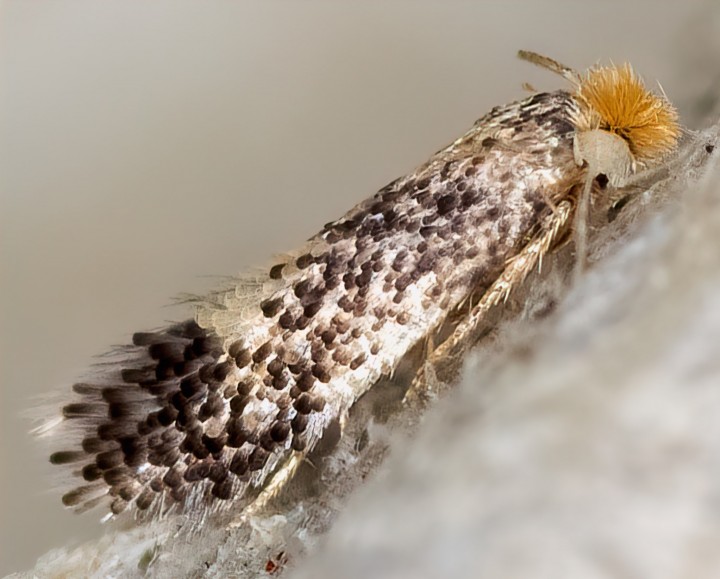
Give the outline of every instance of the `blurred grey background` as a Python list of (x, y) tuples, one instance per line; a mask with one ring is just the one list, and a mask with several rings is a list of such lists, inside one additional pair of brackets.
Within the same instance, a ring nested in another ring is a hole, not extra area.
[(178, 292), (201, 292), (217, 283), (211, 276), (233, 274), (301, 242), (322, 226), (459, 135), (488, 108), (523, 96), (522, 82), (549, 89), (562, 86), (562, 80), (516, 60), (517, 48), (530, 48), (581, 69), (601, 60), (630, 61), (647, 80), (657, 79), (691, 126), (702, 113), (702, 96), (717, 79), (708, 77), (706, 62), (717, 62), (720, 40), (711, 33), (719, 18), (713, 0), (451, 2), (243, 1), (76, 1), (36, 2), (5, 0), (0, 8), (0, 575), (28, 567), (47, 549), (101, 534), (100, 512), (78, 517), (62, 508), (44, 449), (27, 434), (31, 423), (20, 415), (37, 404), (39, 394), (68, 389), (86, 371), (94, 356), (129, 339), (132, 331), (156, 327), (190, 312), (166, 306)]

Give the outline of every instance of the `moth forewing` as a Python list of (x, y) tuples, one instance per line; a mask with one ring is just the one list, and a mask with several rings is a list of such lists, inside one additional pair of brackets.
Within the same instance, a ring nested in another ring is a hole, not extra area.
[[(546, 59), (573, 84), (573, 90), (535, 94), (519, 102), (494, 108), (461, 137), (406, 176), (401, 177), (324, 228), (299, 250), (291, 253), (256, 275), (243, 277), (199, 302), (196, 318), (159, 331), (137, 333), (116, 364), (91, 381), (74, 386), (75, 399), (64, 407), (58, 429), (70, 449), (53, 454), (53, 462), (70, 466), (80, 483), (62, 497), (66, 505), (79, 509), (104, 501), (113, 515), (124, 511), (147, 512), (171, 506), (188, 512), (233, 505), (256, 510), (283, 488), (304, 456), (318, 445), (332, 425), (343, 424), (352, 405), (384, 376), (392, 374), (409, 351), (433, 335), (475, 295), (479, 298), (474, 308), (446, 342), (431, 354), (432, 361), (465, 349), (475, 329), (490, 309), (500, 305), (568, 229), (578, 190), (608, 165), (596, 154), (605, 138), (626, 143), (633, 160), (646, 164), (672, 144), (673, 128), (639, 130), (615, 124), (618, 107), (596, 105), (615, 80), (637, 80), (626, 71), (581, 75)], [(648, 135), (665, 135), (665, 149), (647, 141)], [(627, 156), (609, 156), (609, 163), (626, 163)]]

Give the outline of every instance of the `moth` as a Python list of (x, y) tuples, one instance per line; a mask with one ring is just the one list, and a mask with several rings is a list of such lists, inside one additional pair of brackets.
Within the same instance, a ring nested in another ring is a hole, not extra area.
[(650, 92), (629, 65), (595, 66), (581, 74), (536, 53), (520, 52), (521, 57), (559, 73), (569, 81), (568, 89), (535, 93), (522, 100), (490, 110), (465, 133), (406, 176), (400, 177), (331, 223), (295, 251), (279, 257), (259, 275), (246, 275), (197, 302), (194, 318), (157, 331), (139, 332), (93, 380), (73, 385), (74, 398), (43, 431), (68, 445), (49, 458), (69, 471), (77, 482), (61, 499), (66, 506), (82, 511), (103, 503), (110, 518), (124, 511), (147, 512), (174, 506), (185, 513), (207, 504), (252, 506), (264, 493), (280, 488), (333, 424), (342, 427), (351, 406), (383, 377), (391, 374), (412, 347), (436, 335), (453, 315), (462, 320), (432, 354), (435, 360), (458, 346), (490, 309), (501, 303), (568, 231), (574, 231), (581, 259), (587, 203), (607, 186), (620, 186), (634, 173), (662, 162), (675, 149), (680, 133), (676, 111), (664, 96)]

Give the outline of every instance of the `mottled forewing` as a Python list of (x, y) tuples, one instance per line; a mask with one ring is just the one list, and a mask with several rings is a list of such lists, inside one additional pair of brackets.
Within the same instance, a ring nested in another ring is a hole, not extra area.
[(470, 131), (412, 173), (392, 183), (325, 228), (298, 251), (278, 261), (262, 275), (243, 277), (199, 304), (196, 319), (164, 331), (138, 334), (124, 361), (91, 384), (77, 384), (78, 401), (66, 406), (63, 413), (78, 440), (76, 449), (54, 455), (56, 462), (72, 462), (85, 483), (64, 496), (67, 505), (87, 506), (110, 495), (114, 514), (132, 505), (143, 511), (154, 504), (208, 505), (215, 499), (241, 499), (248, 485), (259, 486), (291, 453), (312, 450), (330, 423), (342, 422), (352, 404), (384, 375), (390, 374), (415, 343), (431, 335), (466, 298), (490, 286), (529, 238), (540, 218), (580, 180), (580, 170), (573, 161), (570, 111), (575, 104), (567, 93), (537, 94), (522, 102), (495, 109), (476, 123)]

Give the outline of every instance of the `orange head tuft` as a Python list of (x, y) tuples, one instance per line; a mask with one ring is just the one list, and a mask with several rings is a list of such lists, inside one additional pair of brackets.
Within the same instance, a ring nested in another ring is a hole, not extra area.
[(598, 129), (610, 132), (622, 138), (627, 144), (633, 157), (641, 164), (652, 165), (674, 150), (680, 134), (677, 111), (664, 97), (655, 94), (648, 90), (629, 64), (625, 64), (621, 66), (595, 67), (576, 77), (576, 97), (581, 108), (574, 120), (579, 131)]

